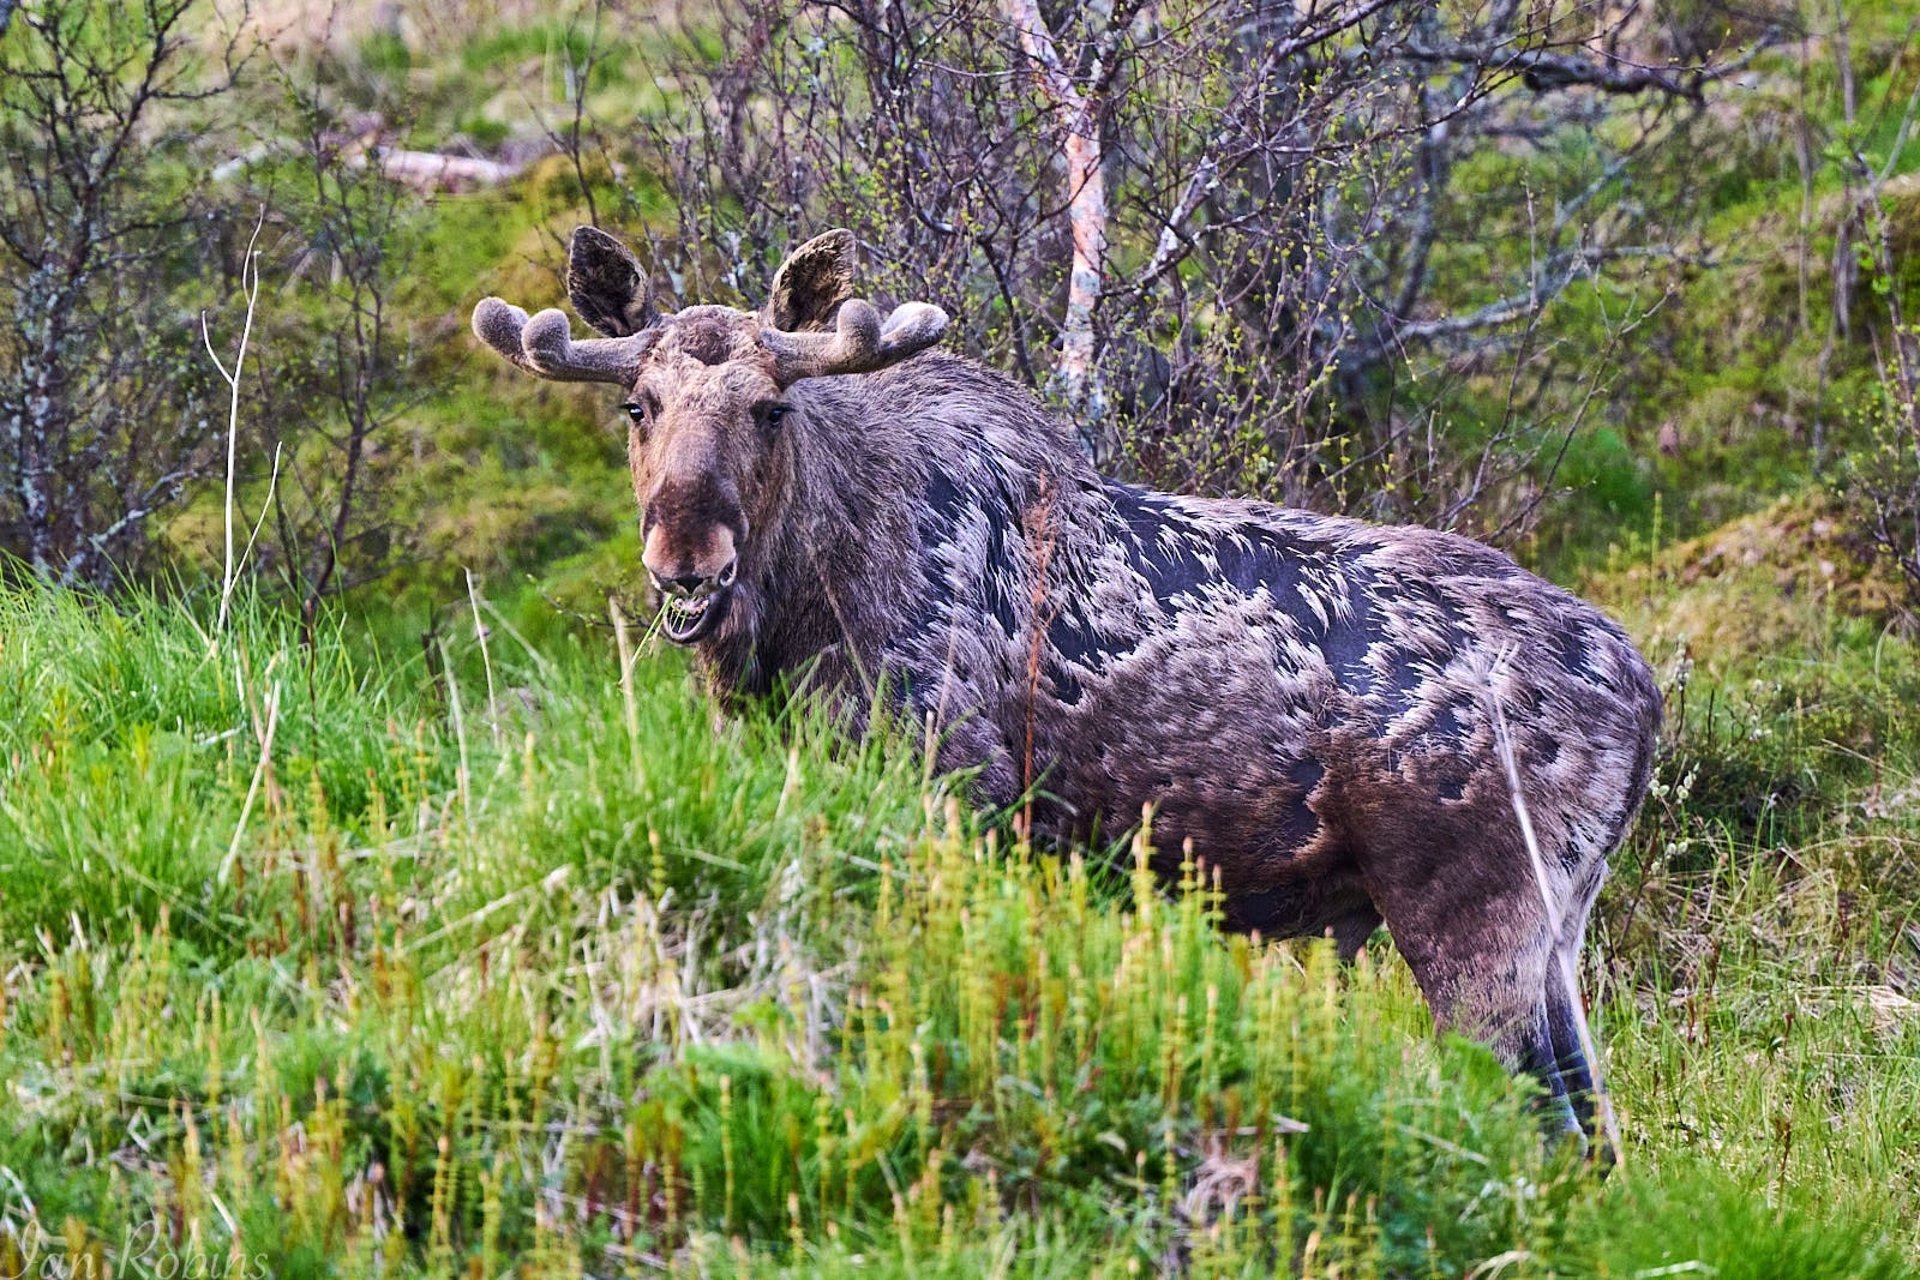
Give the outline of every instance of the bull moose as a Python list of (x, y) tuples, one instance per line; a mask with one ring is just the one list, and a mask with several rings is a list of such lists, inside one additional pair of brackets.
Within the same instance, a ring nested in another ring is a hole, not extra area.
[[(1034, 794), (1036, 834), (1065, 839), (1129, 830), (1149, 805), (1163, 874), (1187, 841), (1219, 874), (1228, 924), (1271, 937), (1329, 934), (1349, 958), (1384, 920), (1441, 1024), (1480, 1038), (1507, 1064), (1542, 1081), (1552, 1126), (1584, 1132), (1594, 1108), (1574, 996), (1551, 975), (1559, 957), (1578, 952), (1596, 890), (1647, 789), (1662, 700), (1647, 664), (1615, 623), (1490, 547), (1442, 531), (1385, 527), (1246, 501), (1173, 496), (1103, 478), (1037, 397), (977, 362), (932, 350), (948, 320), (940, 308), (910, 301), (886, 315), (851, 295), (857, 242), (842, 229), (805, 242), (779, 267), (761, 311), (702, 304), (663, 314), (635, 257), (605, 232), (582, 226), (571, 238), (567, 294), (597, 338), (574, 341), (566, 315), (484, 299), (472, 316), (476, 335), (519, 368), (545, 379), (610, 382), (624, 389), (632, 477), (662, 633), (694, 650), (711, 691), (728, 702), (801, 683), (838, 702), (857, 728), (876, 686), (937, 728), (941, 766), (974, 768), (979, 799), (1002, 807)], [(1541, 887), (1512, 800), (1507, 761), (1523, 783), (1547, 885)]]

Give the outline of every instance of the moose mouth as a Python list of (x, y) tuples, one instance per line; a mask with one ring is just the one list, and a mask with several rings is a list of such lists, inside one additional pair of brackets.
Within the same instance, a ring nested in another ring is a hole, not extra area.
[(699, 596), (664, 595), (660, 614), (661, 628), (666, 638), (675, 644), (688, 645), (696, 642), (715, 629), (725, 612), (731, 592), (727, 586)]
[(662, 632), (670, 642), (681, 645), (693, 644), (713, 631), (727, 612), (739, 568), (736, 561), (729, 564), (716, 579), (709, 579), (704, 588), (691, 592), (667, 590), (656, 577), (655, 586), (661, 598), (660, 623)]

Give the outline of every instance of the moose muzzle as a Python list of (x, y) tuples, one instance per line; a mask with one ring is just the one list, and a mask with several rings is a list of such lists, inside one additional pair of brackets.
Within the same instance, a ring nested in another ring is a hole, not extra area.
[(673, 501), (651, 503), (646, 517), (642, 559), (661, 602), (661, 622), (663, 634), (675, 644), (691, 644), (712, 633), (724, 615), (739, 573), (737, 525), (743, 520), (672, 520)]

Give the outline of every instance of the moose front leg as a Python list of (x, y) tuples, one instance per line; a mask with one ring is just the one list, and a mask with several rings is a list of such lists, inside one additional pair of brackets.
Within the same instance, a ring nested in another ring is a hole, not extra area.
[[(1406, 847), (1396, 851), (1394, 876), (1372, 875), (1376, 903), (1398, 948), (1432, 1007), (1437, 1028), (1458, 1032), (1486, 1044), (1509, 1069), (1534, 1076), (1543, 1085), (1542, 1120), (1551, 1132), (1569, 1134), (1584, 1143), (1587, 1130), (1581, 1106), (1591, 1109), (1589, 1072), (1575, 1042), (1572, 1053), (1556, 1028), (1567, 1020), (1564, 998), (1556, 1006), (1551, 993), (1560, 986), (1551, 972), (1554, 937), (1522, 851), (1517, 859), (1496, 857), (1483, 842), (1472, 856), (1410, 864)], [(1590, 1100), (1576, 1103), (1575, 1093), (1585, 1093)]]

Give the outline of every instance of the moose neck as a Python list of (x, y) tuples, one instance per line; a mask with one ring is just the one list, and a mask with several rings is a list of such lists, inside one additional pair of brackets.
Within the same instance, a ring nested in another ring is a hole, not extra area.
[(815, 667), (814, 685), (859, 690), (874, 678), (878, 639), (888, 633), (886, 620), (901, 598), (911, 523), (908, 504), (921, 483), (909, 440), (875, 393), (874, 382), (886, 375), (856, 375), (798, 383), (789, 396), (798, 410), (791, 437), (785, 491), (760, 534), (763, 550), (752, 572), (741, 619), (698, 647), (699, 658), (714, 692), (728, 700), (771, 692), (784, 677)]

